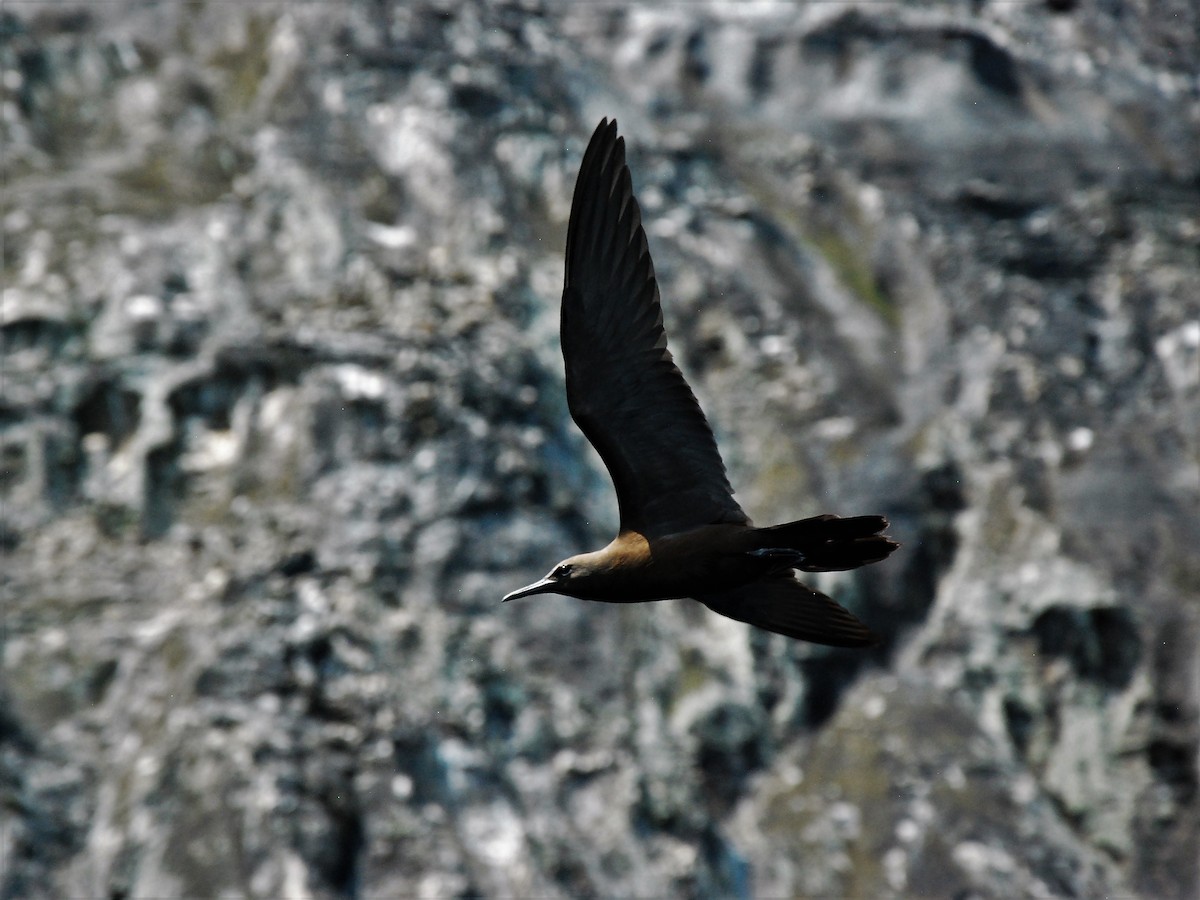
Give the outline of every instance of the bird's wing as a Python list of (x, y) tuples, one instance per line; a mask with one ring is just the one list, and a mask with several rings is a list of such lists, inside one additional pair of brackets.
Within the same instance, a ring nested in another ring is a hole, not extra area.
[(618, 498), (622, 531), (633, 530), (651, 537), (718, 522), (746, 523), (748, 519), (735, 500), (713, 434), (694, 396), (667, 348), (657, 283), (616, 122), (603, 119), (590, 140), (577, 178), (567, 236), (565, 280), (561, 319), (561, 341), (565, 363), (568, 406), (574, 420), (599, 453), (611, 475)]
[(717, 594), (699, 595), (695, 598), (717, 613), (784, 636), (820, 644), (842, 647), (862, 647), (876, 644), (880, 641), (866, 626), (847, 610), (825, 595), (806, 586), (787, 573), (766, 578)]

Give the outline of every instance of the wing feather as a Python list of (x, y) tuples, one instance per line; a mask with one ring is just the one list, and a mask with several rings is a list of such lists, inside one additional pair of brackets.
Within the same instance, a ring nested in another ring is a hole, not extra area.
[(600, 455), (612, 477), (620, 506), (621, 528), (656, 536), (706, 524), (750, 521), (735, 500), (711, 428), (667, 347), (657, 283), (617, 124), (606, 119), (599, 124), (585, 152), (575, 189), (567, 238), (565, 285), (562, 304), (561, 339), (566, 371), (568, 405), (573, 418)]
[(799, 582), (789, 572), (757, 581), (719, 594), (703, 595), (695, 598), (715, 612), (733, 619), (788, 637), (825, 645), (844, 647), (870, 646), (879, 643), (877, 636), (850, 612), (827, 596)]

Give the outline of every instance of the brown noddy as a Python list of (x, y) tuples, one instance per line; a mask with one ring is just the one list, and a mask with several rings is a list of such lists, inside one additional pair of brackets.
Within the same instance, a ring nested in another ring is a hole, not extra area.
[(878, 643), (874, 634), (842, 605), (795, 579), (794, 570), (810, 572), (848, 570), (885, 559), (899, 545), (882, 534), (888, 524), (884, 516), (818, 516), (771, 527), (755, 527), (734, 498), (710, 425), (667, 348), (659, 292), (616, 121), (601, 120), (588, 145), (577, 178), (568, 227), (560, 329), (569, 413), (605, 463), (618, 496), (620, 533), (606, 548), (562, 560), (543, 579), (504, 596), (504, 601), (546, 592), (605, 602), (635, 602), (692, 597), (719, 614), (789, 637), (832, 646), (857, 647)]

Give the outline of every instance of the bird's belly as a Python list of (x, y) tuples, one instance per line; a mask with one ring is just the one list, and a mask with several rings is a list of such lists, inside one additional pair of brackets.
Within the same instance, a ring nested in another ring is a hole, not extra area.
[(777, 566), (777, 562), (748, 552), (754, 546), (750, 530), (742, 526), (718, 525), (703, 527), (682, 533), (650, 539), (632, 533), (620, 536), (602, 554), (608, 564), (572, 593), (581, 598), (614, 603), (642, 602), (665, 599), (702, 596), (730, 589), (764, 576)]
[(640, 573), (618, 595), (608, 598), (615, 602), (633, 602), (701, 596), (731, 589), (761, 577), (768, 572), (770, 565), (761, 560), (740, 555), (717, 554), (665, 561), (660, 565), (652, 564)]

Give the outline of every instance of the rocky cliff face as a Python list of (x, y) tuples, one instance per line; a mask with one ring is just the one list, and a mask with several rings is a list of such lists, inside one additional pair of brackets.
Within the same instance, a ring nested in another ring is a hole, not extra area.
[[(3, 680), (0, 701), (0, 895), (8, 897), (784, 896), (1198, 896), (1200, 880), (1200, 21), (1194, 4), (683, 4), (662, 11), (587, 4), (187, 3), (16, 4), (0, 16), (3, 111), (3, 395), (0, 419)], [(873, 656), (789, 643), (678, 602), (620, 608), (550, 597), (499, 606), (498, 598), (563, 556), (607, 541), (616, 518), (606, 474), (566, 416), (555, 328), (566, 215), (583, 142), (602, 114), (620, 118), (659, 273), (672, 347), (716, 426), (742, 504), (762, 523), (822, 512), (886, 512), (904, 548), (885, 564), (819, 583), (888, 638)]]

